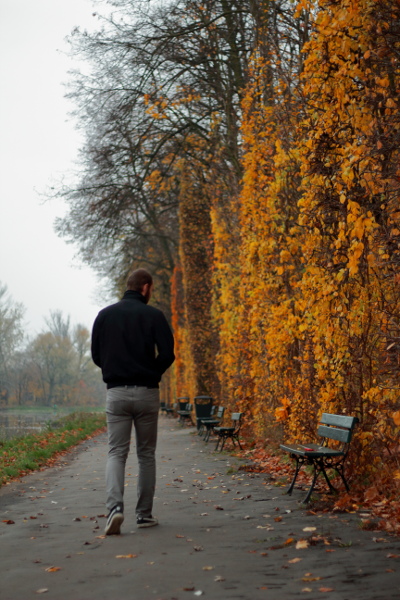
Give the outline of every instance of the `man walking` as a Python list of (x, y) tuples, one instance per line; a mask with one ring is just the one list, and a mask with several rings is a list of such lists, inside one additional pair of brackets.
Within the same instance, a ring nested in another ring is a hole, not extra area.
[(139, 466), (136, 513), (137, 527), (150, 527), (159, 523), (152, 513), (156, 474), (155, 456), (159, 407), (159, 392), (158, 385), (164, 372), (174, 361), (174, 342), (171, 330), (163, 313), (154, 307), (147, 305), (152, 293), (153, 285), (152, 275), (143, 269), (137, 269), (130, 274), (127, 281), (127, 289), (121, 301), (107, 307), (100, 311), (93, 325), (92, 338), (92, 357), (95, 364), (101, 368), (104, 381), (107, 385), (106, 409), (109, 447), (106, 471), (107, 507), (109, 513), (105, 530), (106, 535), (119, 534), (124, 517), (123, 497), (125, 476), (125, 465), (130, 446), (132, 422), (135, 428), (137, 454)]

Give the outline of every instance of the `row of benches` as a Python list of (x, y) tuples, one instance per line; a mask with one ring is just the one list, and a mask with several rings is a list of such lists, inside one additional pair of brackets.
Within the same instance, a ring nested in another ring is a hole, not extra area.
[(182, 402), (188, 398), (178, 398), (178, 402), (172, 407), (170, 407), (161, 402), (161, 411), (168, 415), (172, 414), (176, 414), (182, 424), (188, 421), (193, 424), (193, 419), (195, 418), (198, 434), (202, 436), (207, 443), (211, 434), (215, 435), (217, 440), (216, 449), (222, 451), (227, 440), (231, 439), (234, 445), (237, 443), (242, 450), (239, 438), (239, 434), (242, 423), (242, 413), (231, 413), (231, 424), (227, 426), (222, 425), (225, 414), (225, 407), (213, 405), (213, 401), (211, 397), (205, 396), (198, 396), (194, 399), (195, 404), (188, 402)]
[[(331, 493), (336, 491), (326, 471), (333, 470), (339, 475), (347, 491), (349, 491), (349, 486), (344, 473), (344, 464), (347, 457), (355, 426), (358, 422), (358, 418), (352, 416), (323, 413), (316, 433), (321, 439), (320, 443), (281, 444), (280, 448), (289, 454), (290, 458), (295, 461), (295, 472), (287, 493), (291, 495), (301, 467), (307, 464), (313, 468), (313, 477), (311, 485), (303, 502), (307, 503), (310, 499), (318, 478), (322, 474)], [(243, 413), (232, 413), (230, 426), (222, 426), (225, 410), (223, 406), (217, 407), (212, 404), (212, 398), (205, 396), (197, 396), (195, 400), (195, 405), (185, 401), (189, 398), (178, 399), (182, 403), (177, 405), (172, 410), (164, 405), (160, 409), (168, 414), (175, 411), (182, 423), (187, 420), (193, 421), (193, 407), (195, 410), (197, 431), (207, 443), (212, 433), (217, 437), (216, 449), (222, 451), (226, 441), (230, 439), (242, 449), (239, 438)]]

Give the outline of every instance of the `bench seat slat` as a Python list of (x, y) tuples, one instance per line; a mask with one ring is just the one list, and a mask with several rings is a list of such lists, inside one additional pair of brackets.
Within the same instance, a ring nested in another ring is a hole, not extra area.
[(298, 444), (293, 446), (289, 445), (280, 445), (280, 448), (290, 453), (296, 454), (300, 456), (310, 457), (310, 458), (334, 456), (343, 456), (344, 452), (340, 450), (336, 450), (326, 447), (315, 444), (310, 444), (304, 445)]

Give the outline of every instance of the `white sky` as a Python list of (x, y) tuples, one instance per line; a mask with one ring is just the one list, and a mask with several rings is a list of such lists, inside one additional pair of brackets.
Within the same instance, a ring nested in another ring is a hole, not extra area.
[(44, 317), (48, 317), (51, 310), (61, 310), (65, 316), (70, 316), (72, 324), (82, 323), (90, 329), (98, 310), (105, 305), (101, 295), (101, 286), (94, 273), (80, 262), (76, 249), (55, 234), (53, 228), (54, 219), (66, 213), (66, 207), (60, 200), (44, 203), (39, 194), (73, 169), (81, 139), (69, 114), (74, 105), (64, 99), (65, 89), (62, 84), (68, 80), (67, 72), (73, 65), (70, 59), (58, 50), (67, 50), (65, 39), (76, 25), (85, 28), (97, 27), (98, 21), (92, 14), (95, 10), (90, 0), (0, 0), (0, 275), (0, 282), (7, 285), (13, 300), (23, 303), (26, 308), (25, 318), (28, 332), (32, 336), (45, 328)]

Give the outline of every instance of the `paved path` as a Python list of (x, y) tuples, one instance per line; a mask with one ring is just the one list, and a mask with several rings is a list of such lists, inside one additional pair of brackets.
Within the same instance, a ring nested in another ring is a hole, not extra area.
[(0, 489), (0, 531), (1, 565), (0, 596), (1, 600), (29, 600), (42, 595), (50, 600), (183, 600), (203, 596), (212, 600), (288, 600), (294, 598), (341, 600), (400, 600), (400, 539), (384, 534), (360, 529), (361, 514), (310, 514), (297, 503), (305, 494), (297, 490), (291, 499), (271, 484), (267, 475), (237, 471), (240, 461), (224, 453), (213, 453), (213, 444), (206, 445), (192, 429), (180, 427), (175, 420), (161, 417), (158, 456), (158, 479), (155, 513), (160, 519), (160, 527), (136, 530), (134, 519), (136, 463), (134, 453), (128, 458), (124, 529), (120, 536), (103, 537), (105, 519), (103, 475), (106, 457), (106, 437), (102, 435), (82, 444), (59, 462), (58, 466), (35, 473)]

